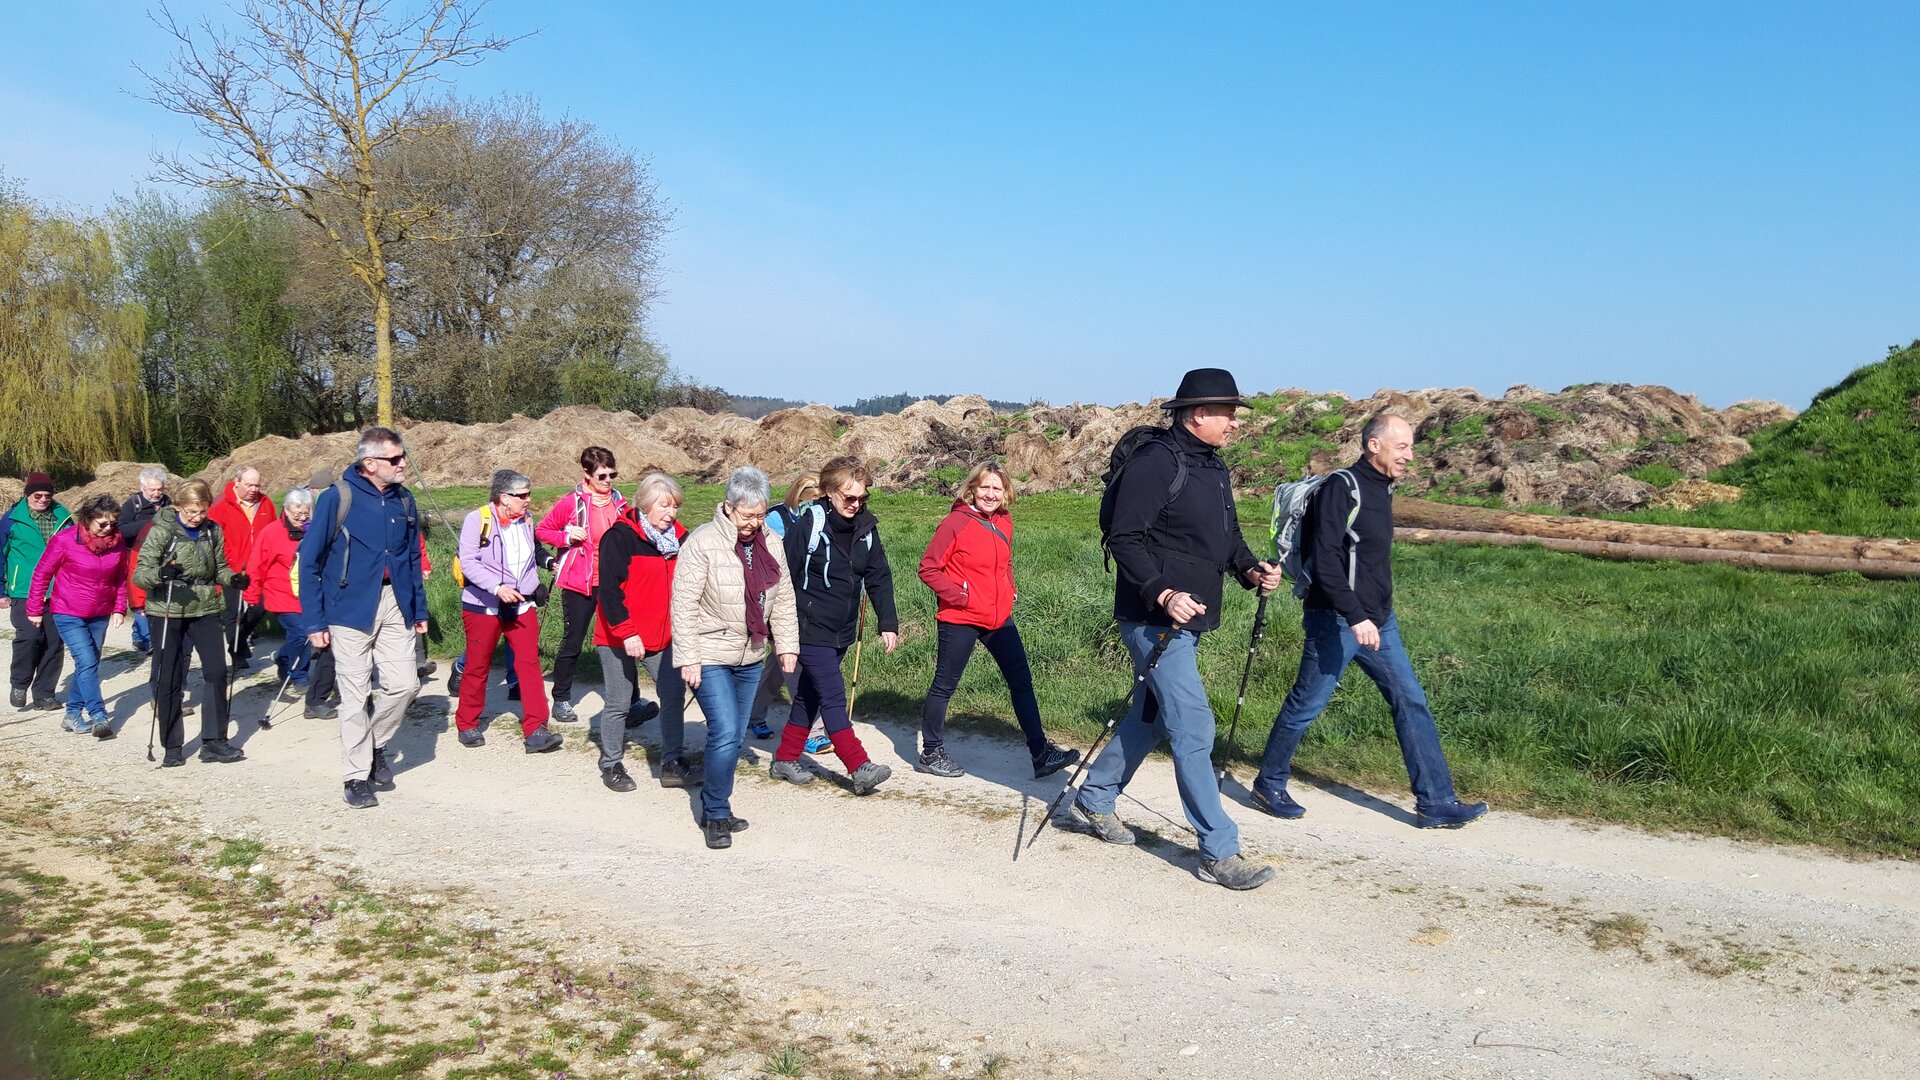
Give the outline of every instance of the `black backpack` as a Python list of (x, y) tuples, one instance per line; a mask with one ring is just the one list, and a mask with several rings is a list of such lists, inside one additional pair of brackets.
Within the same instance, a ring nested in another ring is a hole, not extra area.
[(1118, 481), (1126, 466), (1145, 445), (1156, 442), (1166, 447), (1173, 455), (1176, 465), (1176, 473), (1167, 491), (1166, 502), (1169, 503), (1179, 495), (1187, 482), (1188, 470), (1184, 457), (1173, 440), (1171, 428), (1147, 425), (1131, 428), (1116, 443), (1110, 455), (1108, 470), (1101, 476), (1104, 487), (1099, 512), (1099, 525), (1104, 566), (1111, 570), (1110, 537), (1114, 517)]

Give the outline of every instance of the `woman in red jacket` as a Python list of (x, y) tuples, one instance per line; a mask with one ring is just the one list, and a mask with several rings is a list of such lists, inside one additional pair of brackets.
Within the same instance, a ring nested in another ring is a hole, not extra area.
[(963, 482), (950, 512), (937, 528), (918, 568), (919, 577), (936, 593), (938, 633), (936, 671), (922, 710), (923, 748), (915, 770), (949, 778), (964, 774), (944, 748), (943, 735), (949, 702), (969, 662), (976, 642), (983, 643), (998, 665), (1011, 694), (1013, 708), (1028, 745), (1036, 780), (1077, 762), (1080, 753), (1050, 744), (1042, 727), (1028, 659), (1012, 615), (1016, 594), (1012, 570), (1010, 506), (1014, 500), (1010, 480), (999, 463), (989, 462), (976, 466)]
[(662, 751), (661, 786), (680, 789), (699, 782), (700, 774), (691, 772), (684, 756), (684, 681), (671, 653), (671, 597), (679, 547), (689, 531), (676, 520), (684, 495), (676, 480), (655, 471), (642, 478), (627, 509), (600, 538), (595, 642), (603, 673), (603, 708), (599, 723), (600, 752), (599, 765), (605, 787), (618, 792), (632, 791), (636, 785), (622, 764), (628, 730), (651, 716), (635, 699), (636, 665), (645, 666), (660, 698)]
[(262, 531), (254, 542), (246, 572), (250, 580), (242, 596), (249, 607), (262, 607), (277, 617), (286, 639), (273, 658), (279, 679), (308, 694), (306, 717), (330, 719), (335, 717), (325, 699), (334, 687), (331, 649), (313, 650), (308, 635), (327, 628), (305, 621), (298, 592), (298, 549), (311, 522), (313, 496), (307, 488), (295, 487), (286, 493), (281, 516)]

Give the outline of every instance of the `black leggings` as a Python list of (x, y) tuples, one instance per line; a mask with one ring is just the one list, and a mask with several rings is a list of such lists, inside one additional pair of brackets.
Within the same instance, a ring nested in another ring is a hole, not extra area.
[(980, 641), (995, 660), (1010, 691), (1013, 709), (1027, 742), (1031, 756), (1037, 761), (1048, 749), (1036, 699), (1028, 658), (1015, 623), (1010, 619), (998, 629), (987, 631), (974, 626), (942, 622), (938, 624), (936, 672), (923, 706), (923, 752), (930, 752), (943, 744), (945, 721), (950, 701), (971, 658), (975, 642)]
[(153, 698), (163, 746), (172, 751), (184, 745), (181, 711), (182, 693), (192, 650), (199, 654), (205, 692), (201, 707), (202, 744), (226, 739), (228, 718), (225, 685), (227, 670), (224, 630), (219, 614), (186, 618), (150, 617), (155, 644), (153, 656)]
[(552, 676), (552, 697), (554, 701), (571, 701), (571, 688), (584, 641), (595, 613), (596, 605), (591, 596), (563, 588), (559, 590), (562, 602), (563, 627), (562, 642), (555, 658)]

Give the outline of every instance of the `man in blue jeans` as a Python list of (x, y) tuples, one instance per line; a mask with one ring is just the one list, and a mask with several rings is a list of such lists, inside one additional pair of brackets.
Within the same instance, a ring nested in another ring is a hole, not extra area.
[(1241, 425), (1235, 409), (1246, 406), (1229, 371), (1209, 368), (1187, 372), (1175, 397), (1162, 406), (1172, 412), (1172, 424), (1136, 447), (1112, 477), (1103, 503), (1114, 507), (1106, 537), (1116, 570), (1115, 619), (1137, 672), (1163, 638), (1167, 647), (1111, 740), (1090, 766), (1072, 809), (1100, 840), (1131, 845), (1136, 838), (1114, 811), (1117, 798), (1148, 753), (1163, 740), (1169, 743), (1182, 807), (1200, 840), (1199, 879), (1235, 890), (1254, 889), (1273, 879), (1274, 869), (1248, 861), (1241, 854), (1236, 824), (1224, 812), (1210, 758), (1217, 726), (1195, 662), (1198, 635), (1219, 625), (1224, 573), (1230, 572), (1246, 587), (1270, 592), (1282, 579), (1280, 568), (1257, 560), (1241, 536), (1228, 471), (1216, 452)]
[(1304, 644), (1298, 675), (1272, 728), (1250, 799), (1255, 807), (1282, 819), (1298, 819), (1307, 811), (1287, 793), (1292, 759), (1310, 723), (1323, 712), (1348, 665), (1357, 660), (1388, 702), (1416, 802), (1416, 824), (1423, 828), (1457, 828), (1487, 813), (1486, 803), (1460, 803), (1425, 695), (1402, 644), (1392, 606), (1391, 544), (1393, 536), (1392, 491), (1413, 458), (1414, 431), (1406, 418), (1382, 411), (1369, 419), (1362, 432), (1362, 458), (1345, 473), (1328, 478), (1316, 491), (1302, 526), (1302, 541), (1311, 575), (1303, 614)]

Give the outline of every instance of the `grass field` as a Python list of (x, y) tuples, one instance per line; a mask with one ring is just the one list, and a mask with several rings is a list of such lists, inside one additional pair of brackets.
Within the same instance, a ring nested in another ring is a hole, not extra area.
[[(1920, 672), (1920, 586), (1668, 564), (1617, 564), (1539, 550), (1430, 545), (1396, 550), (1396, 605), (1407, 644), (1429, 692), (1462, 793), (1496, 805), (1634, 824), (1816, 843), (1841, 849), (1909, 856), (1920, 852)], [(1111, 621), (1112, 578), (1100, 565), (1094, 495), (1050, 494), (1023, 498), (1015, 508), (1019, 623), (1032, 658), (1043, 714), (1055, 737), (1084, 745), (1119, 704), (1129, 676)], [(862, 668), (859, 713), (915, 722), (934, 665), (933, 599), (913, 570), (948, 501), (924, 495), (880, 494), (874, 504), (895, 571), (905, 642), (892, 658), (869, 647)], [(1387, 790), (1404, 789), (1405, 779), (1386, 706), (1356, 669), (1303, 745), (1299, 766), (1310, 775)], [(1240, 725), (1237, 756), (1244, 776), (1292, 679), (1300, 641), (1297, 602), (1276, 597)], [(1200, 661), (1225, 738), (1254, 608), (1252, 594), (1230, 589), (1223, 629), (1204, 638)], [(981, 730), (1016, 732), (998, 672), (978, 654), (953, 702), (953, 722)], [(430, 582), (437, 654), (450, 657), (460, 648), (457, 599), (445, 573)], [(483, 500), (482, 492), (446, 490), (422, 500), (457, 517)], [(691, 526), (707, 520), (719, 491), (711, 486), (690, 489), (685, 518)], [(451, 556), (451, 534), (437, 529), (432, 541), (437, 566)], [(1258, 535), (1260, 507), (1249, 502), (1245, 528)], [(543, 627), (548, 650), (558, 642), (558, 618)], [(587, 658), (582, 678), (597, 681), (597, 663)], [(542, 507), (565, 489), (537, 492)]]

